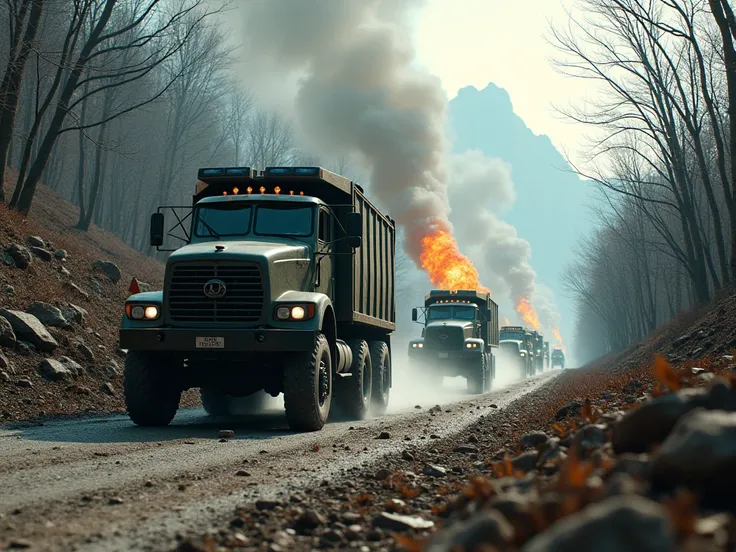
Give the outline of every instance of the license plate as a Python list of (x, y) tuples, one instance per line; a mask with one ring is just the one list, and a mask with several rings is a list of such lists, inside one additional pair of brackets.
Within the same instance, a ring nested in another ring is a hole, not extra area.
[(215, 349), (224, 349), (224, 337), (196, 337), (196, 348)]
[(446, 353), (440, 352), (439, 354), (439, 358), (448, 358), (449, 356), (449, 354), (445, 352)]

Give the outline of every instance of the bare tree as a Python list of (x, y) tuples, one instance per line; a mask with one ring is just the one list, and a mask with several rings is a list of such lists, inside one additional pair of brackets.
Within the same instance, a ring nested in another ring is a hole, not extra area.
[[(180, 75), (174, 75), (146, 96), (133, 98), (131, 102), (118, 107), (107, 115), (90, 122), (75, 121), (65, 127), (68, 115), (89, 98), (103, 93), (111, 88), (139, 83), (157, 67), (173, 56), (185, 46), (189, 37), (213, 12), (203, 8), (204, 0), (181, 0), (173, 11), (164, 9), (163, 0), (131, 0), (127, 3), (117, 0), (76, 0), (57, 67), (54, 82), (43, 103), (43, 108), (37, 117), (36, 134), (45, 111), (54, 106), (33, 161), (26, 153), (11, 205), (26, 213), (30, 209), (36, 189), (58, 137), (65, 132), (91, 129), (142, 107), (161, 97)], [(126, 50), (147, 50), (142, 56), (132, 56), (126, 65), (104, 66), (104, 59), (113, 59)], [(117, 4), (130, 8), (128, 18), (117, 25), (112, 13)], [(187, 32), (179, 33), (176, 40), (170, 40), (171, 30), (180, 25), (186, 26)], [(28, 152), (33, 145), (34, 134), (25, 145)], [(78, 94), (89, 84), (87, 93)]]
[(9, 37), (10, 42), (6, 68), (0, 88), (0, 201), (5, 201), (4, 190), (5, 173), (9, 151), (11, 147), (24, 70), (35, 41), (43, 11), (45, 0), (7, 0), (8, 13)]
[(291, 123), (285, 119), (280, 114), (262, 109), (258, 109), (249, 120), (247, 131), (247, 141), (246, 152), (252, 166), (259, 167), (287, 164), (297, 155), (295, 137)]

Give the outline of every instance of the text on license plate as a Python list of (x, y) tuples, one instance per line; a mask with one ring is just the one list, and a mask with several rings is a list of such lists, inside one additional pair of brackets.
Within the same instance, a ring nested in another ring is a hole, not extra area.
[(224, 337), (196, 337), (196, 348), (216, 349), (220, 349), (224, 348)]
[(440, 352), (439, 354), (439, 358), (448, 358), (449, 356), (449, 354), (445, 352)]

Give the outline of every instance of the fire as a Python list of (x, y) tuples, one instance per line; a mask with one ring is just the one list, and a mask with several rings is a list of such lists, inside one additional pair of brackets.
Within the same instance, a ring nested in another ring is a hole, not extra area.
[(508, 317), (504, 317), (504, 325), (506, 326), (510, 326), (511, 324), (511, 323)]
[(424, 237), (421, 242), (422, 250), (420, 257), (421, 266), (429, 275), (431, 283), (438, 289), (459, 290), (476, 290), (486, 292), (490, 291), (480, 284), (478, 271), (469, 259), (460, 252), (456, 241), (451, 234), (443, 230), (439, 230)]
[(558, 343), (558, 347), (564, 352), (566, 353), (567, 351), (562, 338), (560, 331), (557, 329), (552, 329), (552, 332), (554, 336)]
[(520, 315), (525, 323), (535, 329), (539, 329), (541, 326), (537, 314), (528, 299), (521, 297), (518, 301), (516, 308), (517, 311)]

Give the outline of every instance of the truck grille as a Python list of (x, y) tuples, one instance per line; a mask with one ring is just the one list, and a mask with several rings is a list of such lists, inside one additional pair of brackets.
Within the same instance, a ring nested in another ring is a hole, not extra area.
[(454, 326), (430, 326), (426, 328), (424, 341), (426, 349), (441, 350), (458, 350), (463, 348), (464, 342), (464, 333), (462, 327)]
[[(171, 322), (211, 322), (230, 323), (245, 322), (255, 323), (261, 319), (264, 300), (264, 288), (259, 264), (252, 263), (226, 264), (213, 263), (174, 264), (168, 288), (168, 311)], [(222, 298), (212, 299), (205, 295), (204, 287), (207, 282), (214, 279), (222, 281), (226, 287), (226, 293)]]

